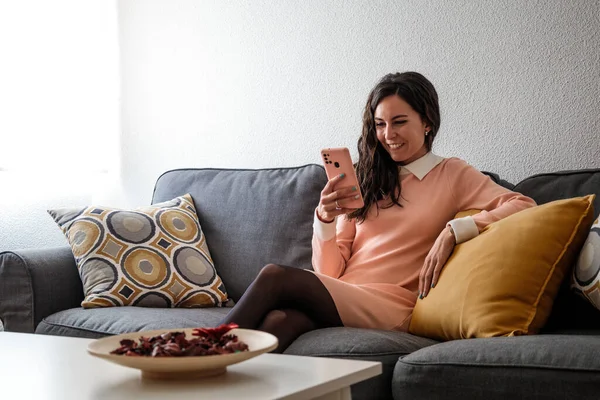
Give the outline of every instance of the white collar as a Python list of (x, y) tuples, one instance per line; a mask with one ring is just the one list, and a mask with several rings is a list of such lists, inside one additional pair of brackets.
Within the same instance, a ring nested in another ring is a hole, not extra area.
[(400, 175), (405, 175), (411, 173), (420, 180), (421, 180), (434, 168), (445, 159), (430, 152), (427, 153), (427, 154), (416, 160), (406, 165), (400, 167)]

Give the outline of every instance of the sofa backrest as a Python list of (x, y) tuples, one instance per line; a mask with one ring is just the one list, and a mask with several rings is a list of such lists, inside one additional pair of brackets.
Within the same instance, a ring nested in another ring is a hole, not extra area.
[[(218, 272), (224, 282), (230, 297), (237, 301), (263, 266), (272, 263), (311, 269), (311, 245), (313, 213), (327, 179), (323, 167), (314, 163), (300, 167), (264, 169), (182, 169), (169, 171), (160, 176), (156, 183), (152, 203), (158, 203), (188, 193), (193, 197), (201, 225)], [(592, 194), (597, 194), (594, 204), (596, 217), (600, 212), (600, 169), (538, 174), (525, 179), (512, 188), (511, 184), (502, 180), (495, 174), (486, 172), (495, 182), (531, 197), (539, 204), (561, 199)], [(600, 312), (574, 294), (569, 288), (570, 278), (565, 280), (545, 329), (549, 331), (600, 329)]]
[(587, 195), (590, 194), (596, 194), (596, 198), (594, 202), (594, 210), (596, 218), (600, 213), (600, 169), (588, 169), (584, 170), (568, 171), (538, 174), (527, 178), (515, 185), (514, 190), (530, 197), (534, 199), (538, 204), (542, 204), (557, 200)]
[[(596, 194), (596, 198), (594, 202), (595, 218), (600, 214), (600, 169), (591, 169), (587, 170), (567, 171), (540, 174), (529, 177), (514, 186), (514, 190), (534, 199), (538, 204), (542, 204), (561, 199)], [(590, 303), (576, 295), (570, 290), (571, 274), (564, 280), (560, 291), (555, 301), (552, 313), (544, 329), (545, 332), (565, 331), (596, 330), (600, 330), (600, 311), (596, 310)]]
[(182, 169), (169, 171), (160, 176), (156, 182), (152, 203), (162, 202), (187, 193), (192, 195), (202, 229), (217, 270), (224, 283), (230, 297), (237, 301), (264, 265), (270, 263), (311, 269), (311, 248), (313, 213), (327, 180), (323, 167), (314, 164), (299, 167), (251, 170), (247, 169)]

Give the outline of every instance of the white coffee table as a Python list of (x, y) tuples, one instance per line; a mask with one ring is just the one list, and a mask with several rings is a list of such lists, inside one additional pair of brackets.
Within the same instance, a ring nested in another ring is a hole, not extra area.
[(116, 365), (89, 355), (86, 349), (90, 339), (85, 339), (17, 333), (0, 332), (0, 391), (5, 399), (54, 399), (66, 400), (75, 399), (140, 399), (213, 399), (217, 400), (234, 399), (350, 399), (350, 385), (381, 374), (381, 363), (375, 362), (270, 354), (265, 354), (229, 367), (224, 375), (194, 381), (164, 382), (142, 380), (140, 371)]

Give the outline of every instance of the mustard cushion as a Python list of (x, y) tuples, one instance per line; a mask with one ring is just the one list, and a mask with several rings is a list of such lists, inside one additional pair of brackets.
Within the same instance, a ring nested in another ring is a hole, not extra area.
[(487, 226), (477, 237), (456, 246), (451, 256), (444, 267), (437, 284), (424, 299), (417, 301), (409, 328), (411, 334), (443, 340), (536, 334), (547, 320), (562, 281), (577, 258), (593, 221), (593, 195), (556, 201), (524, 210)]
[(191, 195), (187, 194), (169, 201), (131, 210), (124, 210), (100, 206), (91, 206), (79, 209), (56, 209), (48, 211), (69, 241), (83, 285), (85, 298), (81, 304), (83, 308), (122, 306), (163, 307), (184, 307), (188, 308), (222, 306), (228, 299), (227, 291), (215, 268), (199, 222)]

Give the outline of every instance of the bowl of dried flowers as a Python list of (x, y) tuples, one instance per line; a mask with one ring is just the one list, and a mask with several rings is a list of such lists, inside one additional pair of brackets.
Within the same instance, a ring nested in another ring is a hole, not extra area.
[(268, 333), (256, 330), (238, 328), (236, 324), (228, 324), (213, 328), (193, 328), (167, 329), (127, 333), (98, 339), (89, 344), (87, 349), (89, 354), (120, 365), (141, 370), (143, 378), (169, 380), (192, 379), (218, 375), (226, 372), (227, 366), (241, 362), (273, 350), (277, 347), (278, 341), (276, 337)]

